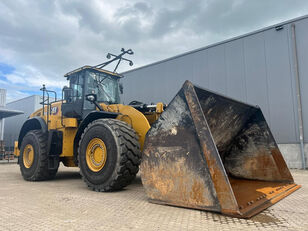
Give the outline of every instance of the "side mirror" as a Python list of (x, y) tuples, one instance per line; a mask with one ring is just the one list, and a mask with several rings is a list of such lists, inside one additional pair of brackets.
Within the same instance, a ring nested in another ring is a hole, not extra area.
[(86, 95), (86, 100), (92, 103), (94, 103), (97, 99), (97, 95), (95, 94), (90, 94)]
[(72, 102), (73, 90), (73, 89), (66, 86), (65, 86), (62, 91), (63, 91), (64, 96), (64, 100), (66, 100), (66, 103), (70, 103)]
[(123, 94), (123, 84), (121, 83), (119, 83), (119, 89), (121, 94)]

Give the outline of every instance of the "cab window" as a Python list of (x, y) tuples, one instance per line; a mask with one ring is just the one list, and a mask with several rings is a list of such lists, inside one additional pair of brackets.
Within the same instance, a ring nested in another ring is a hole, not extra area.
[(70, 77), (70, 87), (71, 87), (73, 91), (72, 100), (74, 102), (82, 99), (83, 91), (83, 79), (80, 74), (74, 74), (74, 75)]

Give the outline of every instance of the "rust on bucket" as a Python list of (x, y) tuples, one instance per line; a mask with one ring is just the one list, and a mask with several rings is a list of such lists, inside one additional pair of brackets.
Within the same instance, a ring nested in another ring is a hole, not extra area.
[(220, 212), (227, 215), (245, 218), (250, 217), (256, 214), (280, 200), (300, 187), (294, 183), (293, 179), (273, 137), (260, 108), (243, 103), (195, 86), (187, 80), (183, 86), (159, 118), (147, 133), (142, 161), (140, 166), (142, 182), (148, 197), (152, 202), (204, 210)]

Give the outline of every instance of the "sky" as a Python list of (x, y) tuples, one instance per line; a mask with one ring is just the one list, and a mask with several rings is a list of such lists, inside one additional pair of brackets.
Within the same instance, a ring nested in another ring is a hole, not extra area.
[(0, 0), (0, 88), (7, 88), (7, 103), (34, 94), (41, 94), (39, 90), (42, 84), (46, 84), (47, 88), (58, 91), (67, 83), (63, 75), (68, 72), (83, 65), (94, 65), (104, 62), (108, 52), (119, 54), (122, 47), (126, 49), (131, 48), (134, 52), (134, 56), (126, 57), (133, 60), (135, 66), (131, 67), (124, 62), (120, 67), (119, 72), (135, 68), (218, 42), (268, 26), (308, 14), (308, 0), (167, 0), (111, 0), (39, 0)]

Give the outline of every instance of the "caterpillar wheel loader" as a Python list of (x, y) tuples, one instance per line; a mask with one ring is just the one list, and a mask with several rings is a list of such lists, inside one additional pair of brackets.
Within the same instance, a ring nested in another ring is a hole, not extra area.
[[(187, 80), (168, 106), (161, 103), (149, 105), (134, 101), (127, 105), (120, 104), (120, 92), (124, 91), (119, 81), (123, 77), (115, 72), (121, 60), (128, 61), (131, 66), (133, 62), (122, 56), (134, 54), (131, 49), (122, 51), (118, 56), (109, 53), (107, 57), (110, 61), (94, 66), (84, 66), (65, 75), (70, 85), (62, 89), (62, 99), (58, 101), (55, 92), (42, 88), (43, 94), (42, 108), (33, 113), (21, 128), (18, 140), (15, 144), (15, 155), (19, 156), (19, 163), (22, 176), (25, 180), (36, 181), (54, 179), (61, 161), (66, 167), (79, 167), (83, 179), (89, 188), (96, 191), (112, 191), (121, 189), (131, 183), (139, 170), (140, 165), (142, 183), (151, 202), (218, 212), (231, 216), (246, 218), (251, 217), (285, 197), (301, 186), (295, 184), (261, 111), (260, 108), (237, 101), (193, 85)], [(118, 61), (113, 72), (102, 69), (113, 61)], [(55, 101), (51, 102), (49, 95), (55, 95)]]

